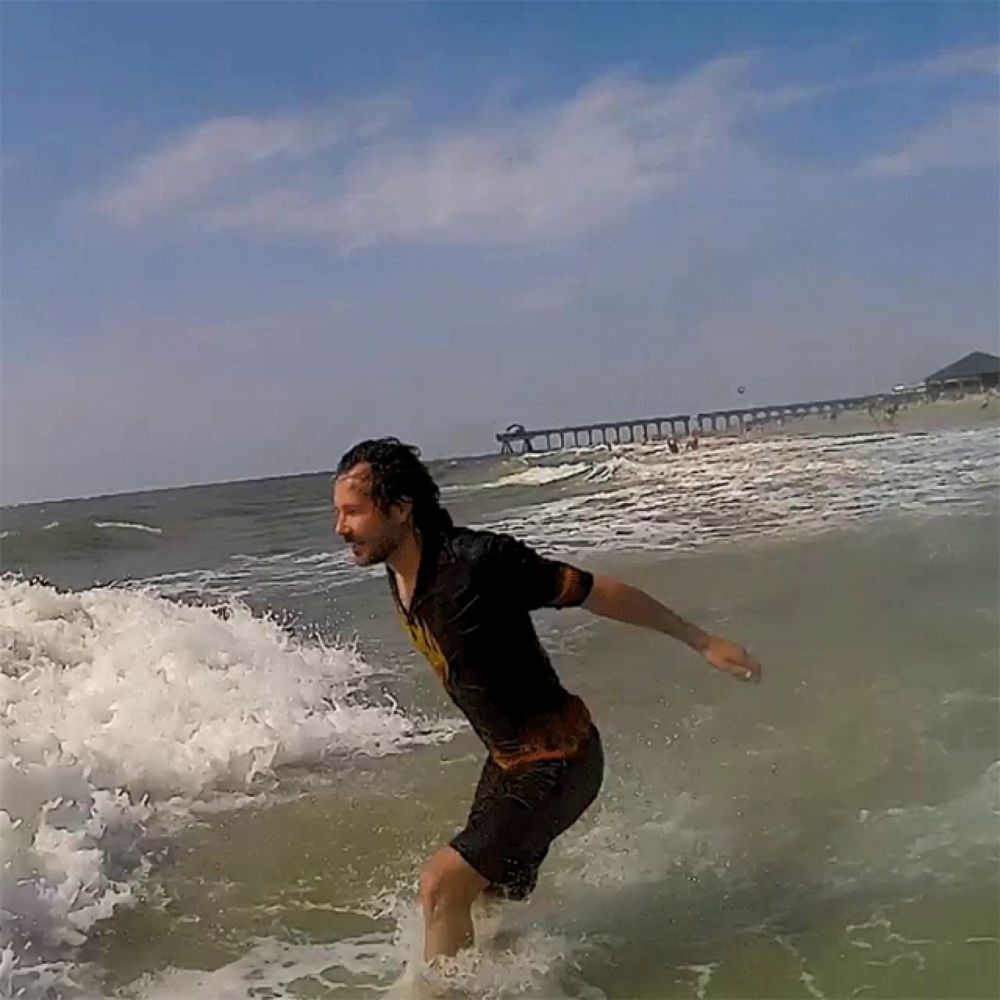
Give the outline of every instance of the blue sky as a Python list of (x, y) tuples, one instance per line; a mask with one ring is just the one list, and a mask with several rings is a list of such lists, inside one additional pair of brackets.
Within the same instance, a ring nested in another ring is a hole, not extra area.
[(971, 349), (996, 349), (998, 317), (997, 17), (993, 4), (476, 4), (4, 3), (3, 21), (2, 501), (10, 502), (329, 468), (357, 437), (396, 432), (435, 455), (491, 451), (494, 432), (512, 421), (552, 424), (733, 405), (739, 383), (755, 403), (871, 391), (922, 376)]

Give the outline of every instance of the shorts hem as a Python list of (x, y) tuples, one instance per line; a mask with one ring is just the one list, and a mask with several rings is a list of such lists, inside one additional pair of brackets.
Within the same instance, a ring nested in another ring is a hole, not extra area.
[(492, 872), (486, 870), (491, 867), (485, 859), (479, 856), (461, 841), (461, 834), (449, 841), (449, 846), (453, 849), (482, 877), (486, 879), (492, 885), (500, 884), (502, 880), (502, 873)]

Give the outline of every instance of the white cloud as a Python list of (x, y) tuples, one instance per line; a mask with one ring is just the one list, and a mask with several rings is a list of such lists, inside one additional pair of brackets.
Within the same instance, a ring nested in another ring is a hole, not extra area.
[(344, 248), (410, 241), (519, 243), (582, 232), (621, 216), (636, 203), (678, 187), (725, 145), (736, 108), (736, 83), (746, 64), (741, 58), (713, 61), (687, 79), (665, 87), (618, 79), (602, 79), (585, 87), (566, 103), (529, 114), (498, 127), (468, 129), (419, 146), (376, 151), (361, 156), (350, 166), (338, 190), (330, 193), (304, 190), (268, 192), (241, 205), (223, 207), (213, 215), (219, 225), (265, 234), (277, 232), (328, 235)]
[[(98, 204), (105, 216), (118, 224), (133, 225), (196, 206), (199, 225), (261, 236), (307, 236), (328, 239), (344, 250), (390, 243), (418, 241), (514, 244), (582, 232), (620, 217), (636, 204), (675, 189), (726, 148), (732, 123), (743, 106), (739, 84), (748, 64), (744, 57), (712, 60), (686, 78), (668, 85), (653, 85), (622, 78), (602, 78), (586, 86), (565, 102), (510, 117), (501, 125), (476, 126), (425, 139), (366, 145), (359, 133), (314, 117), (214, 119), (145, 158), (132, 169), (126, 181), (105, 193)], [(274, 169), (279, 161), (305, 167), (295, 179)], [(352, 142), (349, 152), (339, 146), (332, 161), (333, 147), (346, 137)]]
[(917, 131), (898, 149), (893, 152), (873, 158), (867, 165), (868, 172), (887, 177), (906, 177), (933, 170), (975, 167), (997, 162), (1000, 139), (1000, 127), (998, 123), (998, 107), (995, 100), (965, 104), (952, 108), (944, 115)]
[(336, 114), (260, 117), (234, 116), (211, 119), (138, 160), (128, 171), (125, 177), (97, 198), (93, 206), (112, 222), (124, 226), (133, 226), (198, 205), (247, 178), (277, 165), (289, 165), (330, 149), (346, 141), (375, 134), (385, 126), (400, 109), (400, 101), (375, 100), (348, 107)]

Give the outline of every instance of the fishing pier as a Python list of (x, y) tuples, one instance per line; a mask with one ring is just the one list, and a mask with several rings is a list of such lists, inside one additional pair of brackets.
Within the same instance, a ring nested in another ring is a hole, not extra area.
[(919, 387), (909, 391), (782, 404), (704, 411), (693, 417), (686, 415), (641, 418), (581, 425), (535, 429), (527, 429), (521, 424), (512, 424), (495, 437), (501, 446), (501, 455), (558, 450), (573, 447), (647, 442), (689, 436), (693, 424), (699, 433), (745, 432), (755, 426), (813, 415), (824, 416), (834, 421), (841, 411), (868, 410), (873, 413), (878, 409), (891, 414), (902, 404), (925, 398), (925, 388)]

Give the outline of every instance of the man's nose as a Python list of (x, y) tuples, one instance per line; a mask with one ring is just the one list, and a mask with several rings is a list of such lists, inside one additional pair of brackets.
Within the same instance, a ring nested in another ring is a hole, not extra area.
[(341, 536), (345, 535), (344, 529), (343, 516), (339, 514), (335, 515), (334, 529), (334, 533)]

